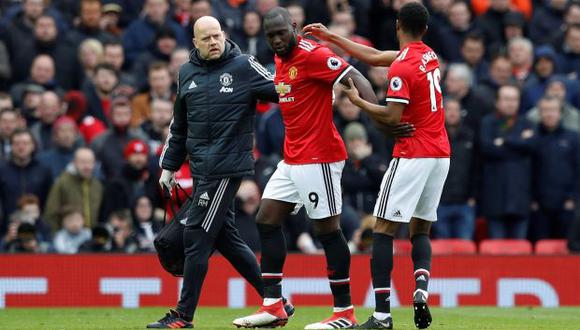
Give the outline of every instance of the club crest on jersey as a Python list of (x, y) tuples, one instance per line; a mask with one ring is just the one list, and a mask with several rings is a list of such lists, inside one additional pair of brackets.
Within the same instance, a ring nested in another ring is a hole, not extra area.
[(298, 69), (294, 66), (292, 66), (289, 70), (288, 72), (289, 78), (293, 80), (294, 79), (296, 78), (298, 73)]
[(329, 57), (327, 61), (327, 65), (329, 69), (334, 70), (338, 70), (342, 65), (341, 61), (338, 59), (334, 57)]
[(401, 78), (397, 77), (393, 77), (390, 82), (390, 87), (392, 91), (399, 91), (402, 87), (403, 84)]
[(231, 93), (233, 92), (233, 88), (231, 87), (227, 87), (230, 86), (233, 82), (233, 78), (231, 74), (229, 73), (222, 73), (224, 74), (220, 75), (220, 82), (222, 85), (221, 90), (220, 88), (220, 93)]

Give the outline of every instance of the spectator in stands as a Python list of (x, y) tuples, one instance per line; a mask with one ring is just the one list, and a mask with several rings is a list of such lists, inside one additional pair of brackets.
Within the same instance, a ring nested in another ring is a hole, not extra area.
[(72, 166), (70, 167), (57, 178), (53, 186), (51, 187), (45, 207), (44, 216), (55, 232), (59, 228), (60, 212), (61, 205), (76, 205), (83, 208), (81, 210), (86, 225), (90, 227), (95, 225), (99, 218), (99, 212), (103, 198), (103, 187), (99, 180), (94, 177), (95, 163), (96, 162), (94, 152), (88, 148), (83, 147), (76, 150)]
[(16, 50), (17, 54), (15, 54), (18, 58), (14, 60), (19, 62), (21, 66), (20, 70), (27, 70), (35, 57), (40, 54), (45, 54), (50, 56), (55, 62), (55, 76), (59, 85), (66, 89), (78, 88), (80, 85), (80, 80), (77, 73), (78, 69), (76, 65), (72, 65), (77, 61), (77, 54), (76, 49), (66, 44), (59, 34), (58, 31), (55, 18), (48, 15), (41, 15), (36, 22), (34, 33), (35, 35), (35, 48), (33, 52), (28, 52), (24, 49)]
[(108, 3), (103, 6), (103, 14), (101, 18), (100, 23), (101, 29), (105, 32), (110, 34), (116, 38), (120, 38), (123, 31), (121, 25), (121, 17), (123, 10), (119, 4), (115, 3)]
[(533, 14), (530, 24), (530, 37), (533, 42), (538, 45), (548, 44), (551, 41), (550, 36), (562, 26), (564, 22), (563, 20), (564, 12), (566, 8), (567, 0), (542, 0), (542, 5), (535, 8)]
[(517, 116), (519, 106), (520, 92), (518, 88), (512, 85), (501, 86), (498, 92), (498, 98), (496, 103), (497, 113), (488, 115), (483, 118), (480, 131), (480, 140), (483, 162), (482, 194), (481, 209), (487, 220), (490, 237), (494, 239), (507, 238), (525, 239), (527, 234), (529, 214), (531, 199), (532, 154), (535, 149), (536, 134), (531, 123), (524, 118)]
[(154, 99), (151, 103), (151, 112), (150, 119), (144, 122), (141, 126), (142, 131), (147, 135), (147, 139), (149, 150), (154, 151), (164, 144), (163, 136), (163, 132), (169, 125), (173, 116), (173, 104), (170, 100)]
[(157, 216), (157, 213), (150, 198), (145, 195), (138, 196), (132, 205), (132, 216), (135, 229), (136, 237), (139, 243), (139, 251), (155, 252), (155, 248), (153, 244), (154, 238), (163, 226), (163, 219)]
[(188, 44), (184, 30), (179, 24), (169, 19), (168, 18), (169, 5), (167, 0), (146, 0), (144, 7), (144, 16), (139, 18), (131, 23), (124, 32), (122, 40), (124, 48), (126, 52), (126, 58), (128, 62), (133, 62), (138, 56), (142, 52), (146, 50), (153, 44), (156, 31), (162, 26), (167, 26), (173, 30), (178, 44), (182, 46), (187, 46)]
[(533, 190), (535, 215), (530, 227), (532, 241), (548, 238), (565, 238), (574, 216), (575, 205), (580, 191), (580, 183), (579, 137), (577, 133), (564, 128), (561, 122), (561, 101), (554, 97), (545, 96), (538, 103), (541, 121), (538, 131), (538, 145), (534, 160), (534, 170), (533, 175), (534, 181)]
[(477, 32), (470, 32), (465, 38), (461, 47), (461, 53), (463, 61), (470, 67), (473, 72), (474, 77), (473, 81), (474, 85), (477, 85), (488, 76), (489, 68), (489, 64), (484, 56), (486, 48), (485, 45), (483, 35)]
[(68, 205), (63, 205), (59, 211), (62, 228), (55, 234), (54, 243), (54, 247), (57, 253), (74, 254), (78, 252), (80, 246), (91, 239), (91, 231), (85, 227), (85, 220), (82, 212), (74, 206)]
[(479, 130), (482, 117), (493, 112), (493, 104), (488, 100), (477, 90), (473, 88), (473, 82), (474, 78), (470, 69), (466, 64), (451, 64), (448, 68), (444, 83), (444, 87), (446, 95), (451, 97), (460, 102), (461, 118), (461, 123), (476, 134)]
[[(254, 220), (257, 213), (261, 198), (261, 194), (257, 184), (254, 180), (244, 179), (241, 183), (236, 195), (235, 220), (235, 225), (239, 232), (240, 236), (253, 251), (261, 251), (261, 245), (258, 231)], [(234, 210), (230, 210), (230, 212), (234, 212)]]
[[(545, 96), (553, 97), (559, 100), (561, 105), (561, 111), (562, 123), (565, 128), (576, 132), (580, 132), (580, 111), (569, 103), (567, 100), (567, 88), (566, 86), (567, 80), (560, 77), (554, 77), (548, 81), (546, 89)], [(527, 114), (527, 119), (534, 123), (540, 123), (540, 115), (538, 107), (533, 107)]]
[(87, 114), (99, 120), (107, 125), (110, 123), (109, 116), (112, 108), (111, 101), (113, 91), (118, 84), (118, 72), (109, 64), (101, 63), (95, 69), (94, 78), (92, 82), (88, 81), (83, 88), (83, 92), (87, 100), (88, 107)]
[(262, 115), (259, 119), (256, 136), (256, 144), (261, 157), (274, 157), (278, 161), (282, 158), (284, 139), (284, 125), (280, 109), (277, 105)]
[(557, 52), (561, 52), (562, 48), (563, 48), (565, 36), (569, 26), (576, 24), (580, 24), (580, 1), (576, 0), (568, 1), (564, 15), (564, 21), (560, 28), (558, 29), (550, 35), (550, 42), (551, 44)]
[(28, 72), (28, 66), (22, 68), (20, 65), (18, 54), (27, 53), (33, 53), (34, 45), (34, 27), (37, 20), (43, 13), (45, 9), (45, 4), (43, 0), (23, 0), (23, 10), (14, 17), (6, 28), (4, 36), (5, 45), (8, 50), (11, 62), (12, 74), (12, 83), (23, 82), (27, 78)]
[(12, 75), (12, 68), (10, 64), (10, 59), (8, 51), (4, 42), (0, 38), (0, 90), (5, 90)]
[(52, 182), (52, 177), (50, 170), (40, 164), (33, 156), (35, 149), (34, 139), (30, 131), (23, 129), (16, 129), (10, 138), (12, 148), (10, 160), (0, 166), (0, 204), (2, 205), (3, 219), (8, 219), (8, 216), (16, 209), (18, 199), (27, 192), (38, 196), (43, 206)]
[(502, 56), (497, 56), (491, 62), (488, 76), (481, 81), (478, 87), (478, 92), (487, 100), (492, 100), (495, 102), (499, 89), (506, 84), (513, 82), (512, 69), (512, 65), (508, 57)]
[(9, 242), (7, 244), (5, 247), (5, 251), (11, 253), (44, 253), (49, 251), (50, 245), (46, 242), (39, 242), (36, 230), (34, 226), (28, 223), (23, 223), (18, 226), (17, 230), (16, 239)]
[(521, 111), (526, 112), (531, 109), (544, 94), (548, 82), (555, 72), (556, 54), (552, 47), (548, 46), (542, 46), (535, 49), (535, 57), (533, 71), (523, 88)]
[(114, 42), (108, 42), (103, 45), (104, 51), (103, 62), (111, 65), (119, 75), (119, 83), (126, 85), (136, 85), (135, 77), (128, 70), (124, 70), (125, 62), (124, 52), (121, 42)]
[(37, 109), (37, 114), (39, 121), (30, 126), (30, 130), (35, 138), (36, 150), (40, 152), (41, 151), (47, 150), (53, 146), (52, 134), (53, 130), (53, 125), (57, 118), (63, 114), (64, 110), (61, 99), (60, 99), (59, 95), (51, 91), (47, 91), (42, 94), (40, 103)]
[(478, 179), (478, 171), (476, 165), (476, 135), (472, 129), (462, 123), (461, 108), (460, 101), (453, 99), (445, 99), (445, 114), (446, 126), (453, 156), (453, 161), (450, 166), (449, 174), (444, 187), (439, 207), (437, 211), (438, 219), (434, 226), (434, 232), (437, 238), (452, 238), (473, 239), (475, 227), (475, 209)]
[(14, 104), (9, 94), (8, 94), (4, 92), (0, 92), (0, 111), (1, 111), (14, 108)]
[(112, 213), (121, 209), (130, 209), (135, 200), (141, 195), (145, 195), (151, 199), (155, 207), (161, 205), (157, 181), (157, 167), (152, 168), (149, 156), (149, 149), (146, 143), (141, 140), (135, 139), (128, 142), (124, 149), (124, 155), (125, 161), (121, 163), (120, 170), (117, 176), (109, 180), (105, 188), (103, 204), (101, 210), (101, 219), (107, 219)]
[(172, 84), (172, 79), (167, 64), (160, 62), (156, 62), (151, 64), (148, 71), (148, 79), (147, 79), (150, 89), (148, 92), (142, 93), (134, 97), (131, 103), (132, 110), (131, 127), (137, 127), (150, 118), (151, 114), (151, 103), (153, 100), (160, 99), (172, 102), (175, 97), (175, 95), (171, 88)]
[(455, 1), (450, 4), (446, 14), (449, 22), (449, 26), (440, 28), (438, 33), (441, 40), (444, 41), (445, 47), (441, 48), (443, 58), (450, 62), (458, 62), (462, 60), (461, 47), (465, 38), (473, 29), (471, 22), (471, 13), (468, 4), (462, 1)]
[(62, 116), (56, 120), (52, 126), (52, 147), (49, 148), (39, 153), (37, 158), (40, 163), (51, 170), (52, 176), (54, 180), (62, 173), (72, 160), (76, 149), (83, 144), (82, 138), (79, 136), (77, 124), (72, 118), (66, 116)]
[(93, 140), (91, 146), (98, 158), (102, 163), (103, 172), (106, 179), (111, 179), (119, 175), (125, 161), (124, 156), (125, 147), (129, 141), (135, 139), (146, 140), (146, 137), (140, 129), (131, 129), (129, 126), (131, 118), (131, 107), (128, 99), (124, 97), (118, 97), (113, 100), (111, 107), (111, 127)]
[(51, 226), (45, 220), (41, 218), (41, 207), (39, 198), (32, 194), (25, 194), (17, 200), (17, 206), (18, 208), (13, 215), (17, 214), (17, 219), (20, 224), (25, 223), (32, 225), (35, 229), (37, 238), (39, 242), (49, 245), (52, 243)]
[(530, 40), (521, 37), (517, 37), (510, 40), (508, 44), (508, 54), (512, 67), (513, 76), (520, 87), (524, 85), (527, 81), (532, 70), (534, 56), (533, 49), (533, 45)]
[(347, 160), (343, 171), (342, 182), (344, 198), (344, 203), (352, 207), (360, 214), (372, 214), (376, 201), (382, 178), (387, 169), (388, 159), (373, 153), (372, 147), (368, 140), (367, 132), (364, 126), (357, 122), (352, 122), (345, 127), (343, 135), (349, 157)]
[(21, 99), (16, 102), (17, 107), (20, 109), (20, 113), (23, 119), (24, 126), (31, 126), (38, 121), (37, 114), (37, 109), (41, 101), (41, 97), (45, 90), (42, 86), (35, 84), (28, 84), (24, 85), (23, 92)]
[(296, 23), (296, 29), (297, 31), (301, 31), (304, 26), (305, 21), (306, 17), (304, 7), (300, 5), (299, 1), (291, 1), (286, 3), (285, 7), (288, 11), (289, 12), (292, 19), (292, 21)]
[(19, 113), (11, 107), (7, 107), (0, 110), (0, 161), (7, 161), (10, 157), (11, 151), (11, 147), (10, 138), (15, 130), (22, 127), (22, 120)]
[(79, 252), (98, 253), (111, 252), (112, 248), (112, 242), (111, 235), (108, 229), (103, 225), (98, 225), (93, 227), (91, 231), (91, 239), (83, 243), (79, 248)]
[(137, 81), (139, 82), (138, 89), (146, 89), (147, 85), (146, 81), (149, 69), (153, 63), (161, 63), (168, 64), (172, 53), (176, 48), (176, 43), (175, 34), (172, 29), (166, 27), (162, 27), (157, 30), (154, 44), (148, 50), (141, 53), (137, 58), (132, 68), (132, 72), (135, 76)]
[[(190, 41), (193, 37), (193, 27), (196, 21), (200, 18), (204, 16), (225, 17), (231, 17), (229, 16), (224, 16), (214, 15), (212, 7), (212, 0), (191, 0), (191, 6), (189, 23), (185, 28), (186, 36)], [(226, 3), (220, 2), (213, 2), (216, 7), (222, 6), (227, 4)], [(242, 6), (245, 4), (241, 4)]]
[(240, 34), (232, 35), (232, 39), (240, 48), (242, 52), (256, 57), (261, 64), (266, 65), (272, 65), (274, 62), (274, 55), (272, 51), (269, 47), (262, 31), (261, 22), (262, 24), (262, 19), (259, 13), (255, 11), (248, 11), (244, 14), (242, 31)]
[(362, 253), (367, 254), (371, 252), (372, 245), (373, 229), (375, 225), (376, 221), (376, 217), (372, 215), (367, 215), (361, 219), (361, 224), (359, 228), (354, 233), (352, 238), (349, 242), (349, 248), (352, 254), (358, 253)]
[(361, 44), (371, 47), (373, 46), (371, 42), (366, 38), (362, 36), (355, 34), (356, 27), (356, 23), (354, 19), (353, 15), (350, 11), (344, 10), (346, 11), (338, 11), (333, 14), (331, 22), (331, 25), (335, 25), (342, 26), (346, 29), (346, 37), (352, 41)]
[(96, 72), (96, 69), (99, 64), (103, 63), (104, 53), (104, 49), (102, 43), (96, 39), (86, 39), (79, 45), (78, 52), (78, 59), (80, 63), (79, 73), (80, 81), (80, 86), (82, 86), (86, 80), (90, 80), (94, 81)]
[(504, 32), (504, 17), (510, 10), (510, 0), (489, 0), (489, 7), (485, 13), (477, 18), (475, 21), (477, 28), (483, 32), (486, 44), (490, 45), (499, 43), (504, 44), (505, 43)]
[(172, 53), (170, 58), (169, 65), (169, 69), (171, 77), (172, 83), (172, 90), (177, 90), (176, 86), (177, 78), (180, 66), (185, 63), (189, 61), (189, 57), (190, 53), (189, 49), (183, 48), (176, 48)]
[(136, 253), (139, 248), (139, 243), (136, 235), (132, 227), (132, 222), (130, 213), (128, 209), (119, 210), (111, 214), (108, 220), (107, 225), (112, 235), (112, 252)]
[(55, 66), (54, 61), (50, 56), (42, 54), (35, 57), (30, 68), (30, 77), (23, 83), (13, 85), (10, 91), (13, 100), (20, 101), (23, 99), (25, 89), (31, 84), (39, 85), (46, 90), (56, 91), (60, 93), (62, 91), (55, 78)]
[(74, 49), (78, 49), (81, 43), (87, 39), (95, 39), (102, 43), (111, 41), (115, 38), (110, 34), (101, 29), (102, 8), (102, 4), (100, 0), (80, 0), (79, 11), (79, 22), (77, 26), (69, 31), (66, 36), (66, 42)]
[(564, 43), (562, 46), (562, 49), (559, 55), (557, 67), (559, 72), (566, 74), (574, 74), (576, 78), (580, 76), (580, 24), (573, 24), (568, 27), (565, 34)]

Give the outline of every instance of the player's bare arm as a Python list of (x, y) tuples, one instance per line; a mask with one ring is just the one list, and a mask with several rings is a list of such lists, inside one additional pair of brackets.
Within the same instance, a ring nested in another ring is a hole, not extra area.
[(383, 51), (357, 43), (329, 31), (326, 26), (320, 23), (312, 23), (303, 28), (304, 35), (311, 35), (321, 40), (333, 43), (350, 54), (353, 57), (369, 65), (376, 66), (390, 66), (392, 62), (396, 59), (398, 52), (396, 51)]
[(386, 125), (393, 126), (400, 124), (402, 113), (405, 107), (405, 104), (393, 102), (389, 102), (386, 107), (378, 104), (369, 102), (361, 97), (359, 91), (351, 78), (348, 78), (349, 89), (345, 89), (345, 92), (353, 104), (354, 104), (370, 115), (374, 119), (378, 122)]

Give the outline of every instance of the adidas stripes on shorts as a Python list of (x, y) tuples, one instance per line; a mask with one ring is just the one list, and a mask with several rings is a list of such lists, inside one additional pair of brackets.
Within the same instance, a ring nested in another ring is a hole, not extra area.
[(389, 167), (383, 178), (380, 190), (373, 214), (376, 217), (392, 221), (408, 223), (412, 217), (430, 221), (437, 221), (437, 211), (444, 185), (449, 170), (450, 158), (394, 158), (390, 163)]
[(324, 163), (293, 165), (286, 164), (284, 161), (278, 163), (277, 168), (265, 187), (262, 198), (282, 201), (296, 204), (295, 214), (303, 205), (310, 219), (322, 219), (341, 214), (342, 210), (342, 202), (341, 177), (345, 162), (341, 161), (332, 163)]

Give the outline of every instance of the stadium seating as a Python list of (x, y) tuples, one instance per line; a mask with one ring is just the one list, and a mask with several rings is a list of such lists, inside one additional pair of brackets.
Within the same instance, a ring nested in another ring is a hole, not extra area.
[(563, 239), (546, 239), (540, 240), (535, 244), (535, 254), (545, 255), (568, 254), (569, 252), (567, 245), (567, 241)]
[(407, 239), (395, 239), (393, 244), (394, 252), (395, 255), (410, 255), (412, 250), (412, 243)]
[(479, 248), (480, 254), (491, 255), (521, 255), (532, 254), (532, 245), (529, 241), (522, 239), (487, 239), (480, 242)]
[(458, 239), (436, 239), (431, 241), (432, 253), (434, 255), (440, 255), (463, 254), (475, 254), (477, 250), (474, 242), (470, 240)]

